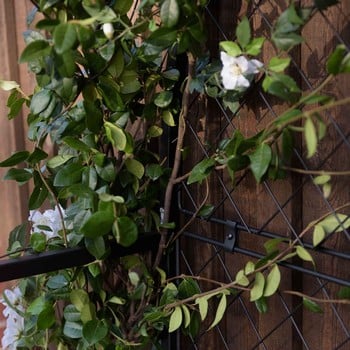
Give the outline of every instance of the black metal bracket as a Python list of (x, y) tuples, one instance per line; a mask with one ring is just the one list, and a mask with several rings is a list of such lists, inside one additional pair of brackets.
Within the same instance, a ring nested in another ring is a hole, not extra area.
[(224, 249), (229, 252), (233, 252), (237, 242), (238, 236), (237, 226), (237, 222), (227, 220), (225, 225), (227, 233), (226, 236), (224, 243)]

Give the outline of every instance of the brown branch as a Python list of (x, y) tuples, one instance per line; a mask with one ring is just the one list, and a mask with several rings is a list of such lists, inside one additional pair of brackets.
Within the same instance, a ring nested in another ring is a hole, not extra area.
[[(182, 106), (179, 118), (178, 132), (174, 163), (170, 178), (166, 188), (165, 196), (164, 201), (164, 217), (163, 222), (168, 223), (170, 215), (170, 210), (174, 185), (179, 172), (181, 161), (184, 139), (186, 128), (186, 119), (188, 115), (189, 106), (190, 90), (190, 86), (194, 72), (195, 62), (194, 56), (190, 53), (188, 53), (188, 71), (187, 80), (185, 88), (182, 99)], [(164, 251), (166, 247), (167, 230), (165, 229), (161, 231), (161, 236), (157, 254), (154, 263), (153, 268), (155, 268), (159, 265)]]
[(288, 290), (282, 292), (284, 292), (284, 293), (297, 296), (317, 302), (322, 303), (329, 303), (346, 304), (350, 304), (350, 299), (323, 299), (309, 296), (300, 292)]

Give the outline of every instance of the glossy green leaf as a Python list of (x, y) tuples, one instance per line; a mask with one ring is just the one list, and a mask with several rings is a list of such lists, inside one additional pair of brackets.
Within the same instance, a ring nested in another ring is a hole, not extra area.
[(190, 278), (186, 278), (179, 284), (178, 289), (178, 295), (180, 299), (185, 299), (194, 295), (200, 293), (200, 289), (197, 282), (194, 279)]
[(18, 182), (19, 183), (24, 183), (28, 181), (32, 178), (32, 173), (29, 171), (24, 169), (20, 169), (12, 168), (8, 170), (4, 177), (5, 180), (14, 180)]
[(90, 254), (94, 256), (97, 259), (102, 259), (106, 254), (107, 249), (106, 246), (104, 238), (101, 236), (96, 236), (98, 237), (91, 238), (85, 237), (85, 240), (84, 240), (86, 248)]
[(207, 315), (208, 311), (208, 299), (205, 297), (200, 297), (196, 299), (195, 302), (198, 306), (200, 315), (202, 321), (204, 321)]
[(121, 1), (116, 1), (113, 6), (113, 8), (116, 12), (117, 13), (122, 15), (127, 14), (127, 13), (130, 9), (133, 3), (133, 0), (125, 0)]
[(265, 283), (265, 279), (264, 275), (260, 272), (258, 272), (255, 274), (255, 278), (253, 286), (250, 292), (250, 301), (254, 301), (259, 299), (263, 296)]
[(70, 293), (70, 298), (71, 302), (78, 311), (81, 311), (85, 305), (89, 303), (89, 296), (87, 292), (85, 290), (81, 289), (73, 289)]
[(245, 287), (249, 285), (249, 279), (246, 277), (245, 273), (246, 272), (242, 269), (238, 271), (235, 277), (235, 282), (240, 285)]
[(77, 163), (71, 163), (66, 165), (58, 171), (54, 179), (54, 186), (60, 187), (63, 186), (68, 186), (72, 185), (81, 181), (81, 179), (83, 168), (81, 164)]
[(269, 62), (268, 67), (269, 70), (276, 72), (281, 72), (285, 70), (289, 65), (291, 61), (290, 57), (286, 58), (273, 57)]
[(26, 46), (21, 55), (19, 59), (20, 64), (21, 63), (28, 62), (42, 58), (46, 56), (50, 53), (51, 48), (48, 42), (44, 40), (35, 40), (37, 41), (33, 41)]
[(221, 49), (225, 51), (228, 55), (235, 57), (240, 55), (242, 52), (241, 48), (235, 42), (231, 41), (223, 41), (219, 43)]
[(168, 328), (169, 333), (171, 333), (177, 330), (181, 325), (183, 320), (183, 316), (181, 306), (176, 306), (173, 311), (170, 317), (169, 322), (169, 330)]
[(331, 74), (336, 75), (340, 73), (342, 69), (342, 62), (347, 52), (347, 48), (343, 45), (338, 45), (331, 55), (330, 56), (327, 61), (326, 66), (328, 73)]
[(314, 247), (315, 247), (321, 243), (324, 239), (326, 237), (326, 233), (322, 226), (323, 225), (316, 224), (313, 231), (313, 243)]
[(121, 128), (116, 125), (109, 122), (105, 122), (104, 125), (106, 133), (106, 135), (111, 143), (117, 148), (120, 150), (124, 150), (127, 144), (127, 139), (125, 133)]
[(0, 163), (0, 167), (5, 167), (14, 166), (20, 163), (26, 161), (30, 154), (28, 151), (20, 151), (13, 154), (8, 158)]
[(267, 277), (266, 278), (264, 291), (263, 295), (266, 297), (272, 296), (277, 290), (280, 284), (281, 278), (281, 274), (279, 268), (277, 264), (275, 264), (270, 271)]
[(255, 268), (255, 264), (251, 261), (248, 261), (245, 266), (244, 270), (244, 274), (247, 275), (253, 272), (254, 272)]
[(209, 330), (216, 326), (221, 320), (222, 319), (227, 307), (227, 297), (225, 293), (223, 293), (220, 300), (215, 316), (214, 320), (207, 330)]
[(254, 56), (259, 55), (261, 51), (263, 45), (265, 41), (265, 38), (263, 37), (257, 37), (259, 38), (254, 38), (247, 46), (246, 44), (245, 50), (246, 54)]
[(174, 120), (173, 114), (169, 111), (163, 111), (161, 116), (165, 124), (166, 124), (171, 127), (175, 126), (176, 124)]
[(259, 312), (260, 313), (266, 313), (268, 310), (268, 305), (265, 297), (261, 297), (261, 298), (255, 301), (255, 305), (257, 309)]
[(117, 243), (121, 244), (123, 246), (127, 247), (133, 244), (137, 240), (138, 236), (138, 230), (137, 226), (133, 220), (126, 216), (120, 216), (122, 217), (118, 217), (116, 221), (114, 221), (113, 226), (113, 233), (116, 239)]
[(88, 344), (92, 345), (97, 343), (106, 337), (108, 333), (108, 326), (105, 320), (99, 320), (95, 319), (90, 321), (89, 321), (83, 325), (82, 333), (83, 337)]
[(48, 279), (47, 284), (46, 284), (49, 289), (59, 289), (68, 286), (69, 282), (66, 277), (62, 274), (58, 274), (53, 276), (52, 276)]
[(85, 237), (94, 239), (94, 238), (108, 234), (112, 231), (112, 226), (114, 221), (114, 217), (110, 213), (103, 211), (97, 211), (90, 216), (80, 229), (81, 233), (83, 233)]
[(155, 105), (161, 108), (163, 108), (168, 107), (171, 102), (173, 97), (173, 93), (170, 91), (163, 91), (159, 93), (158, 93), (154, 101)]
[(333, 232), (341, 232), (345, 229), (349, 228), (350, 226), (350, 216), (344, 214), (338, 213), (336, 213), (328, 216), (317, 224), (318, 225), (322, 226), (322, 227), (327, 234), (329, 234)]
[(56, 322), (56, 318), (55, 311), (54, 307), (50, 304), (49, 304), (42, 310), (38, 316), (36, 324), (39, 330), (43, 330), (51, 328)]
[(317, 139), (317, 134), (315, 126), (311, 118), (307, 118), (305, 121), (304, 126), (304, 137), (307, 149), (307, 157), (310, 158), (316, 153), (317, 149), (318, 140)]
[(30, 245), (35, 252), (39, 253), (45, 251), (46, 247), (46, 238), (45, 234), (37, 232), (34, 232), (30, 237)]
[(33, 96), (30, 103), (30, 109), (32, 114), (38, 114), (45, 110), (48, 106), (52, 98), (52, 94), (51, 90), (43, 89), (41, 90), (35, 94)]
[(199, 163), (193, 168), (187, 181), (187, 184), (191, 184), (196, 182), (200, 182), (206, 178), (208, 176), (215, 165), (215, 160), (211, 158), (206, 158)]
[(163, 129), (160, 127), (156, 125), (152, 125), (147, 131), (147, 136), (150, 138), (156, 138), (162, 135), (163, 133)]
[(183, 325), (185, 328), (189, 327), (191, 320), (191, 315), (188, 307), (184, 304), (181, 305), (181, 306), (183, 314), (183, 320), (184, 318)]
[(59, 54), (61, 54), (73, 48), (77, 40), (77, 36), (76, 32), (75, 25), (74, 25), (70, 23), (62, 23), (55, 27), (53, 34), (53, 38), (55, 51)]
[(177, 0), (165, 0), (162, 4), (160, 8), (160, 17), (162, 22), (165, 27), (170, 27), (168, 28), (175, 26), (178, 21), (180, 13), (180, 9)]
[(237, 26), (236, 31), (236, 35), (238, 43), (240, 44), (243, 49), (248, 45), (251, 39), (251, 31), (249, 21), (247, 17), (243, 17), (241, 21)]
[(162, 166), (158, 164), (149, 164), (146, 169), (145, 173), (150, 179), (154, 181), (158, 179), (162, 176), (164, 171), (163, 170)]
[(125, 161), (125, 165), (127, 169), (130, 173), (134, 175), (139, 179), (140, 179), (143, 177), (145, 170), (143, 164), (137, 160), (133, 158), (127, 158)]
[(250, 166), (253, 174), (255, 178), (260, 183), (267, 170), (270, 164), (272, 157), (272, 152), (270, 146), (264, 143), (262, 145), (261, 143), (253, 153), (249, 155), (250, 162), (251, 162)]
[(308, 251), (303, 247), (301, 246), (297, 246), (296, 248), (296, 252), (297, 254), (302, 260), (312, 262), (314, 265), (314, 261), (312, 257)]
[(63, 330), (63, 334), (67, 337), (73, 339), (78, 339), (82, 337), (82, 330), (83, 326), (82, 323), (78, 322), (67, 321), (64, 323)]
[(323, 311), (321, 307), (315, 302), (305, 297), (303, 299), (303, 303), (304, 307), (311, 311), (315, 313), (323, 313)]
[(73, 304), (68, 304), (64, 309), (63, 314), (66, 321), (68, 321), (75, 322), (80, 321), (80, 313)]

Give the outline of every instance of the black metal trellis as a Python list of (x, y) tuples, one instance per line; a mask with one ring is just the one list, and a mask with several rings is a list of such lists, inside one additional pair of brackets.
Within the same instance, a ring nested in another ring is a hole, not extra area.
[[(316, 256), (321, 266), (316, 269), (311, 265), (292, 260), (281, 264), (281, 268), (290, 271), (291, 280), (297, 290), (306, 288), (308, 295), (326, 299), (328, 306), (325, 316), (315, 316), (304, 312), (301, 299), (290, 299), (280, 291), (272, 304), (278, 308), (279, 316), (272, 308), (269, 315), (271, 323), (267, 327), (259, 320), (264, 317), (259, 315), (242, 293), (232, 299), (227, 309), (227, 316), (210, 335), (203, 331), (196, 339), (178, 341), (176, 349), (240, 349), (244, 350), (259, 349), (273, 350), (282, 348), (289, 349), (350, 349), (350, 323), (348, 306), (340, 306), (333, 302), (331, 292), (350, 285), (350, 274), (344, 268), (341, 275), (334, 274), (333, 266), (350, 266), (350, 233), (345, 228), (342, 234), (343, 245), (335, 247), (336, 234), (330, 234), (316, 250), (308, 240), (298, 242)], [(254, 224), (245, 217), (250, 217), (242, 208), (241, 188), (250, 184), (247, 173), (240, 176), (234, 189), (220, 172), (215, 172), (211, 190), (220, 193), (214, 197), (212, 216), (208, 218), (197, 218), (184, 234), (178, 250), (178, 272), (195, 275), (205, 274), (209, 278), (215, 278), (228, 283), (234, 280), (235, 272), (244, 266), (243, 261), (261, 259), (264, 254), (263, 243), (272, 238), (287, 238), (298, 239), (300, 224), (289, 217), (288, 209), (297, 199), (303, 203), (305, 193), (312, 193), (323, 212), (335, 213), (336, 204), (332, 199), (325, 197), (320, 187), (314, 184), (312, 175), (301, 176), (295, 175), (292, 189), (287, 198), (282, 198), (272, 182), (266, 181), (260, 186), (260, 190), (275, 209), (261, 216), (259, 224)], [(316, 12), (309, 23), (317, 32), (319, 24), (329, 32), (332, 40), (328, 42), (322, 41), (324, 49), (319, 57), (312, 42), (306, 41), (303, 45), (304, 54), (311, 57), (301, 68), (299, 52), (291, 52), (291, 69), (296, 80), (310, 91), (317, 89), (326, 77), (326, 72), (319, 68), (317, 76), (311, 75), (312, 65), (324, 68), (327, 57), (338, 44), (344, 44), (350, 52), (348, 25), (341, 31), (337, 25), (338, 21), (349, 22), (350, 9), (343, 0), (331, 10)], [(301, 140), (294, 150), (295, 164), (306, 171), (332, 168), (339, 152), (346, 155), (343, 165), (347, 170), (350, 156), (350, 129), (339, 121), (334, 111), (326, 111), (325, 116), (329, 122), (332, 144), (313, 161), (307, 160), (301, 149)], [(239, 111), (234, 115), (229, 114), (217, 99), (215, 118), (219, 118), (210, 134), (210, 142), (215, 145), (217, 141), (241, 125), (237, 117), (253, 97), (267, 111), (255, 121), (264, 124), (264, 118), (274, 119), (278, 114), (273, 100), (264, 93), (258, 82), (248, 99), (241, 103)], [(208, 28), (218, 34), (212, 36), (214, 41), (233, 39), (233, 24), (243, 2), (225, 1), (221, 3), (210, 0), (207, 9)], [(258, 35), (270, 32), (277, 15), (285, 3), (275, 0), (256, 0), (249, 3), (249, 20), (259, 22)], [(178, 188), (177, 203), (180, 216), (184, 222), (188, 221), (198, 209), (197, 205), (201, 200), (200, 192), (183, 181)], [(208, 157), (208, 146), (198, 134), (197, 116), (187, 121), (188, 141), (199, 160)], [(331, 340), (325, 340), (325, 334), (310, 331), (320, 322), (329, 330)], [(285, 230), (270, 229), (278, 220), (283, 223)], [(345, 181), (342, 195), (349, 200), (349, 189)], [(227, 25), (227, 11), (232, 11), (231, 27)], [(297, 208), (301, 221), (306, 208)], [(243, 335), (237, 333), (241, 326)], [(347, 8), (348, 12), (344, 12), (342, 6)], [(259, 195), (253, 200), (259, 201)], [(233, 313), (239, 314), (235, 319)], [(266, 11), (267, 6), (272, 11)]]

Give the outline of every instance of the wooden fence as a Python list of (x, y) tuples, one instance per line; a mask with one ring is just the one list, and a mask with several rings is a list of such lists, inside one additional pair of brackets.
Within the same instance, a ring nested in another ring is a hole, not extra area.
[[(179, 256), (182, 272), (199, 274), (224, 281), (230, 281), (245, 262), (252, 258), (243, 250), (261, 252), (265, 239), (260, 233), (264, 231), (276, 233), (290, 237), (297, 233), (311, 221), (338, 206), (350, 200), (349, 177), (337, 177), (332, 180), (332, 194), (327, 200), (309, 176), (294, 174), (284, 181), (268, 182), (258, 185), (252, 177), (244, 175), (234, 189), (228, 179), (219, 173), (211, 177), (210, 184), (213, 190), (208, 201), (216, 207), (213, 216), (222, 220), (235, 220), (247, 229), (238, 233), (240, 252), (229, 253), (217, 246), (187, 237), (183, 238)], [(306, 349), (350, 349), (350, 307), (327, 303), (322, 314), (313, 314), (300, 307), (300, 299), (280, 293), (269, 302), (270, 313), (260, 314), (245, 296), (239, 296), (230, 302), (226, 319), (212, 332), (203, 334), (192, 341), (182, 341), (178, 349), (283, 349), (287, 350)], [(285, 106), (266, 96), (258, 86), (247, 98), (236, 118), (226, 115), (217, 101), (201, 101), (192, 112), (188, 127), (192, 130), (186, 142), (193, 148), (189, 160), (205, 158), (206, 143), (216, 143), (218, 135), (230, 135), (236, 127), (248, 136), (271, 121)], [(350, 1), (341, 0), (339, 5), (325, 12), (316, 14), (303, 31), (307, 41), (291, 53), (295, 79), (304, 87), (312, 89), (317, 87), (325, 76), (324, 69), (326, 59), (338, 43), (345, 43), (349, 49), (350, 35)], [(208, 25), (212, 52), (216, 50), (220, 40), (233, 37), (235, 25), (245, 6), (250, 6), (250, 21), (259, 35), (268, 35), (271, 23), (284, 8), (286, 0), (253, 0), (249, 2), (233, 0), (209, 1), (208, 12)], [(0, 58), (0, 79), (18, 81), (26, 92), (31, 92), (34, 84), (25, 65), (17, 65), (18, 54), (23, 48), (22, 32), (27, 29), (26, 17), (33, 7), (29, 0), (2, 0), (0, 4), (0, 38), (3, 48)], [(340, 107), (326, 115), (330, 134), (323, 142), (317, 155), (310, 160), (304, 158), (305, 150), (302, 139), (297, 140), (294, 165), (299, 168), (308, 169), (349, 170), (350, 161), (350, 144), (349, 107)], [(25, 185), (19, 188), (15, 183), (0, 181), (0, 219), (2, 226), (0, 249), (3, 254), (6, 250), (8, 234), (12, 228), (28, 217), (27, 203), (29, 188)], [(0, 159), (6, 158), (13, 152), (25, 146), (26, 113), (10, 123), (6, 117), (6, 93), (0, 91)], [(283, 268), (284, 281), (281, 290), (294, 288), (316, 297), (330, 298), (336, 294), (339, 285), (317, 277), (300, 272), (296, 269)], [(316, 257), (317, 268), (330, 276), (337, 276), (345, 280), (350, 280), (349, 260), (319, 253)], [(197, 222), (188, 230), (203, 237), (224, 242), (227, 232), (226, 226), (210, 220)], [(192, 187), (187, 189), (184, 183), (180, 190), (182, 217), (186, 218), (186, 208), (191, 212), (202, 197), (202, 189)], [(337, 250), (348, 254), (350, 249), (349, 235), (335, 235), (326, 242), (326, 248), (332, 251)], [(340, 98), (350, 92), (349, 77), (341, 76), (328, 88), (328, 92)], [(265, 62), (274, 53), (273, 48), (266, 46), (262, 58)], [(4, 176), (4, 170), (0, 168), (0, 177)], [(312, 2), (300, 0), (303, 4)], [(255, 234), (251, 228), (258, 228)]]

